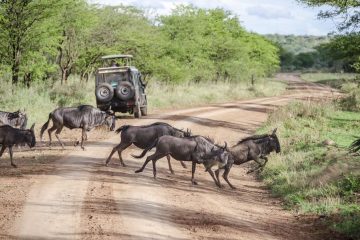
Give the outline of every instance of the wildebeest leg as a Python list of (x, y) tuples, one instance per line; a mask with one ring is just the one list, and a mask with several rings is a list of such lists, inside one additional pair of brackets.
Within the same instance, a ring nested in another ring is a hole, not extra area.
[(169, 169), (172, 175), (173, 173), (174, 175), (174, 172), (172, 168), (170, 160), (170, 156), (168, 155), (166, 156), (167, 158)]
[(59, 135), (61, 132), (63, 128), (63, 127), (62, 125), (59, 129), (58, 127), (55, 133), (55, 135), (62, 147), (64, 150), (64, 145), (59, 136)]
[(14, 168), (18, 167), (16, 166), (18, 165), (14, 164), (13, 159), (13, 155), (12, 146), (7, 147), (9, 148), (10, 157), (11, 163), (11, 164)]
[(187, 168), (186, 164), (182, 161), (180, 161), (180, 162), (182, 166), (182, 167), (186, 169)]
[(193, 185), (197, 185), (198, 183), (195, 181), (194, 176), (196, 168), (196, 163), (193, 159), (192, 164), (192, 176), (191, 181)]
[(220, 170), (221, 169), (217, 169), (216, 171), (215, 169), (215, 175), (217, 180), (219, 184), (221, 184), (219, 176)]
[(117, 151), (118, 153), (121, 165), (124, 167), (126, 166), (123, 161), (121, 154), (123, 150), (124, 150), (132, 144), (133, 143), (122, 143), (121, 141), (121, 143), (114, 147), (111, 152), (109, 156), (106, 161), (106, 165), (107, 167), (109, 163), (113, 154)]
[(262, 167), (263, 167), (263, 166), (259, 160), (258, 158), (254, 159), (254, 161), (259, 165), (253, 169), (250, 170), (246, 173), (248, 174), (253, 172), (257, 170)]
[(83, 144), (86, 136), (86, 129), (85, 125), (82, 129), (81, 145), (81, 147), (84, 151), (85, 149)]
[(51, 146), (52, 142), (52, 137), (51, 136), (52, 132), (56, 130), (57, 128), (54, 124), (49, 130), (48, 128), (49, 142), (49, 146)]
[(4, 146), (3, 144), (2, 147), (0, 151), (0, 158), (2, 156), (6, 148), (5, 144)]
[(232, 189), (237, 189), (229, 182), (228, 177), (229, 174), (232, 166), (227, 166), (229, 167), (226, 167), (224, 172), (223, 177), (228, 184)]
[[(154, 154), (147, 157), (146, 160), (141, 168), (135, 171), (135, 173), (138, 173), (143, 171), (147, 164), (151, 161), (157, 160), (164, 157), (168, 155), (169, 154), (161, 154), (157, 152), (154, 153)], [(154, 168), (154, 165), (153, 166)], [(156, 170), (155, 171), (156, 173)]]
[(222, 184), (221, 186), (220, 182), (217, 181), (214, 175), (214, 173), (210, 167), (208, 170), (208, 171), (211, 176), (213, 179), (216, 185), (220, 188), (222, 188)]

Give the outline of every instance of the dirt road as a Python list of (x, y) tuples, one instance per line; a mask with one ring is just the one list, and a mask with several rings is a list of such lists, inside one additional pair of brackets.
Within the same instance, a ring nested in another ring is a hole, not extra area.
[[(0, 239), (230, 239), (323, 239), (325, 232), (304, 221), (300, 221), (294, 214), (282, 209), (280, 200), (272, 198), (262, 183), (256, 180), (254, 176), (246, 174), (246, 166), (235, 166), (230, 173), (230, 181), (238, 188), (232, 191), (227, 185), (225, 189), (218, 189), (203, 167), (199, 166), (196, 175), (199, 185), (193, 187), (190, 182), (190, 163), (188, 169), (183, 169), (179, 163), (173, 160), (175, 175), (169, 173), (166, 159), (158, 161), (158, 178), (154, 181), (150, 164), (143, 173), (133, 173), (144, 161), (131, 158), (130, 153), (139, 153), (140, 149), (130, 148), (122, 152), (127, 167), (121, 167), (115, 154), (109, 167), (104, 166), (105, 159), (114, 145), (119, 142), (119, 136), (113, 134), (101, 141), (87, 143), (85, 151), (70, 146), (60, 159), (56, 159), (57, 148), (50, 151), (43, 148), (35, 153), (42, 155), (33, 164), (28, 161), (18, 164), (24, 170), (15, 170), (5, 167), (1, 176), (3, 190), (0, 194), (0, 209), (4, 211), (0, 218)], [(193, 133), (210, 136), (220, 143), (227, 141), (231, 146), (243, 137), (253, 133), (266, 119), (270, 111), (295, 99), (332, 96), (337, 93), (326, 87), (302, 82), (296, 76), (283, 74), (278, 78), (289, 82), (289, 89), (285, 96), (263, 98), (175, 111), (150, 115), (144, 120), (122, 119), (117, 122), (117, 126), (124, 124), (140, 125), (160, 121), (165, 121), (179, 128), (191, 128)], [(8, 164), (7, 160), (3, 160), (0, 168)]]

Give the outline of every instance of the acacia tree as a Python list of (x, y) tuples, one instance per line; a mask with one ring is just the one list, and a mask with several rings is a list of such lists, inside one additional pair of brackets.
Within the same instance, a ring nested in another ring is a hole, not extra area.
[[(49, 35), (45, 34), (52, 31), (48, 29), (49, 25), (43, 23), (51, 17), (61, 4), (61, 1), (55, 0), (0, 0), (0, 28), (1, 34), (0, 34), (4, 60), (5, 64), (9, 65), (11, 69), (12, 81), (13, 85), (19, 83), (19, 76), (21, 71), (22, 61), (26, 55), (34, 49), (36, 44), (38, 48), (40, 46), (36, 43), (44, 43), (44, 37)], [(38, 34), (34, 34), (35, 31)], [(41, 30), (40, 28), (45, 28)]]
[(318, 15), (321, 18), (336, 18), (341, 20), (337, 26), (340, 31), (344, 31), (348, 30), (353, 31), (358, 31), (360, 24), (360, 1), (356, 0), (298, 0), (298, 1), (306, 4), (313, 7), (327, 6), (331, 8), (327, 10), (320, 11)]

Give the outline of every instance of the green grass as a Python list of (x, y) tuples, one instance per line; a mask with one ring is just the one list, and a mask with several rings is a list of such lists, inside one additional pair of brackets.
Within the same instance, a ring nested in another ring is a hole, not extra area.
[(334, 88), (341, 89), (341, 88), (344, 83), (348, 83), (353, 82), (359, 83), (360, 79), (358, 74), (350, 73), (303, 73), (305, 74), (301, 74), (301, 78), (306, 81), (324, 84), (330, 86)]
[[(348, 155), (347, 148), (356, 137), (360, 137), (360, 113), (356, 112), (341, 111), (332, 103), (322, 102), (318, 103), (308, 102), (295, 102), (279, 109), (270, 115), (267, 123), (258, 132), (267, 132), (278, 126), (278, 134), (282, 147), (282, 155), (273, 155), (268, 164), (260, 176), (276, 196), (280, 196), (285, 199), (286, 205), (289, 209), (296, 209), (299, 213), (323, 214), (328, 216), (329, 223), (333, 229), (346, 234), (354, 238), (360, 238), (360, 206), (360, 156)], [(323, 145), (323, 140), (331, 140), (336, 143), (332, 146)]]
[(150, 82), (147, 91), (150, 111), (151, 109), (176, 108), (180, 108), (189, 107), (212, 103), (218, 103), (257, 97), (281, 95), (280, 94), (284, 91), (286, 86), (285, 84), (270, 78), (258, 80), (253, 88), (249, 83), (243, 82), (234, 83), (228, 82), (222, 82), (216, 83), (212, 82), (198, 83), (186, 83), (174, 85), (168, 85), (155, 82)]

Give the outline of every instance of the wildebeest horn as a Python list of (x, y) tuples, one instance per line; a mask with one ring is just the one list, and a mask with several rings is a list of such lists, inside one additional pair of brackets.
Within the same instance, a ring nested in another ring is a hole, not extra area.
[(225, 144), (223, 148), (224, 150), (227, 149), (227, 143), (228, 142), (224, 141)]
[(272, 135), (275, 135), (276, 134), (277, 128), (275, 128), (272, 133)]
[(32, 131), (34, 131), (34, 128), (35, 124), (34, 122), (30, 129)]

